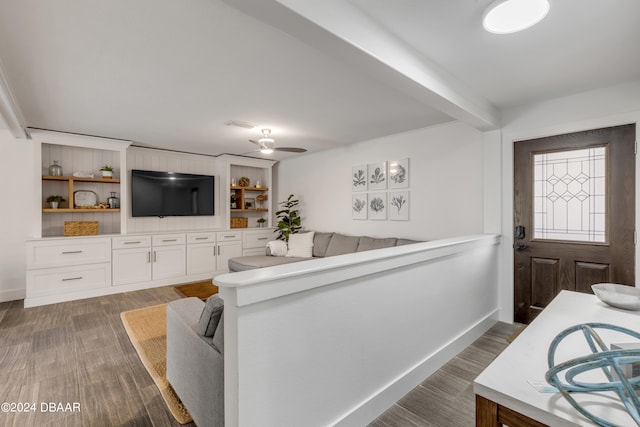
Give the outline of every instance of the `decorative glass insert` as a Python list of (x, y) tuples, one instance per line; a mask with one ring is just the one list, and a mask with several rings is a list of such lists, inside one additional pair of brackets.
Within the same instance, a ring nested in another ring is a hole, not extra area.
[(606, 242), (606, 206), (606, 162), (607, 151), (606, 146), (582, 149), (535, 154), (533, 158), (534, 172), (534, 238), (543, 239), (596, 242)]

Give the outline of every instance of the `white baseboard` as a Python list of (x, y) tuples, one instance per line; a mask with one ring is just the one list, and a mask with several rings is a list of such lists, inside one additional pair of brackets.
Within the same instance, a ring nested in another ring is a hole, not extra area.
[(360, 426), (369, 424), (406, 394), (421, 383), (428, 377), (481, 336), (497, 322), (499, 310), (497, 309), (470, 327), (464, 332), (453, 338), (446, 344), (428, 356), (419, 363), (365, 401), (336, 421), (333, 425), (346, 426)]
[(0, 302), (5, 302), (19, 300), (23, 300), (26, 295), (26, 290), (23, 288), (19, 288), (15, 289), (5, 290), (0, 290)]

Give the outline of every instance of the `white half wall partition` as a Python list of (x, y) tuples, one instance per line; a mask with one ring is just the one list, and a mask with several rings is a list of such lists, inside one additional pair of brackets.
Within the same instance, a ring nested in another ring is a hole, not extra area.
[(498, 309), (498, 235), (473, 235), (318, 259), (273, 267), (216, 276), (215, 280), (225, 304), (224, 322), (225, 344), (225, 425), (230, 426), (324, 426), (329, 425), (362, 426), (374, 419), (494, 324)]

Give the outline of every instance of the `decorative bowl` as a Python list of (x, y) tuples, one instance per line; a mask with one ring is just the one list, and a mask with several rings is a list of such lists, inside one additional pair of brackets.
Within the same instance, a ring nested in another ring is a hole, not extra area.
[(609, 305), (618, 308), (629, 310), (640, 310), (640, 289), (631, 286), (609, 283), (600, 283), (592, 285), (592, 289), (595, 294), (600, 300)]

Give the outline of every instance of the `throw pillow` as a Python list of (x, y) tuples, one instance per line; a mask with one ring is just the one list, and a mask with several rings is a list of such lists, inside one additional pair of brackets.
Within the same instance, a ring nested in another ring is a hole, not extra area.
[(281, 240), (277, 240), (273, 241), (268, 241), (267, 246), (272, 257), (273, 256), (285, 256), (287, 253), (288, 248), (287, 247), (287, 243)]
[(216, 293), (207, 299), (199, 320), (199, 326), (198, 331), (200, 335), (207, 337), (213, 337), (223, 312), (223, 301)]
[(313, 246), (314, 232), (307, 232), (305, 233), (293, 234), (289, 236), (288, 246), (288, 250), (285, 257), (312, 257)]

